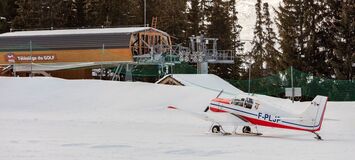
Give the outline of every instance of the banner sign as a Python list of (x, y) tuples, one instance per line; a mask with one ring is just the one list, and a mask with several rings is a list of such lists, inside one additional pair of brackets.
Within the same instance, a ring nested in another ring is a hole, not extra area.
[[(56, 55), (32, 55), (32, 56), (27, 54), (25, 55), (16, 55), (12, 53), (7, 53), (9, 54), (5, 55), (5, 59), (10, 63), (30, 63), (31, 61), (34, 62), (51, 62), (56, 60)], [(32, 61), (31, 59), (32, 57)]]
[[(301, 97), (302, 95), (302, 89), (298, 87), (296, 87), (296, 89), (295, 87), (293, 91), (292, 90), (292, 88), (285, 88), (285, 96), (288, 97), (293, 97), (291, 96), (297, 97)], [(291, 93), (294, 92), (294, 96), (293, 93)]]

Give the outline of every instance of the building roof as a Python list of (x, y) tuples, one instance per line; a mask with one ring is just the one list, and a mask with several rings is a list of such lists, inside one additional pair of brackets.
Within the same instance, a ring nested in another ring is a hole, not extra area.
[(157, 29), (149, 27), (128, 27), (124, 28), (106, 28), (86, 29), (75, 29), (55, 30), (48, 30), (28, 31), (21, 31), (11, 32), (0, 34), (0, 37), (11, 37), (16, 36), (14, 37), (21, 36), (44, 36), (55, 35), (59, 35), (88, 34), (97, 34), (114, 33), (118, 33), (122, 34), (123, 33), (128, 33), (126, 34), (141, 32), (151, 30), (159, 32), (165, 35), (169, 35), (167, 33)]
[(132, 33), (140, 32), (149, 31), (153, 30), (167, 35), (166, 33), (156, 29), (148, 27), (133, 27), (129, 28), (114, 28), (92, 29), (83, 29), (61, 30), (53, 30), (31, 31), (10, 32), (8, 33), (0, 34), (0, 51), (8, 52), (21, 51), (30, 51), (30, 43), (32, 43), (32, 50), (50, 50), (83, 49), (99, 49), (103, 48), (103, 44), (107, 48), (128, 48), (130, 43), (130, 37)]
[(80, 34), (68, 35), (44, 36), (46, 35), (40, 36), (34, 36), (14, 37), (16, 36), (8, 37), (0, 37), (0, 51), (10, 52), (19, 51), (29, 51), (31, 46), (33, 51), (40, 50), (56, 50), (79, 49), (99, 49), (103, 48), (103, 44), (107, 48), (129, 48), (130, 36), (129, 34), (111, 33), (113, 34), (106, 33), (104, 34)]
[(172, 78), (185, 86), (191, 86), (204, 88), (210, 90), (217, 91), (221, 91), (222, 89), (225, 93), (233, 95), (240, 93), (245, 93), (221, 78), (213, 74), (171, 74), (165, 76), (155, 83), (158, 84), (167, 78)]

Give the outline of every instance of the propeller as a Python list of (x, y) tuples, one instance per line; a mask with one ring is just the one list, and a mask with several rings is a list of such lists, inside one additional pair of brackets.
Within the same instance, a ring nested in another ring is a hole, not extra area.
[(208, 110), (210, 109), (208, 105), (204, 111), (205, 112), (210, 111)]
[(216, 97), (216, 98), (220, 98), (218, 97), (223, 93), (224, 89), (223, 91), (222, 89)]
[[(215, 97), (218, 98), (219, 98), (219, 97), (223, 92), (225, 90), (221, 90), (217, 96)], [(205, 112), (209, 111), (210, 107), (208, 105), (204, 111)]]

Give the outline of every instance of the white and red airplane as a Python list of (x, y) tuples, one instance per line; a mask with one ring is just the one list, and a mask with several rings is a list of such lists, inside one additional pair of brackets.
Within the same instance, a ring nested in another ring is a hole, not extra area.
[[(328, 98), (323, 96), (316, 96), (311, 102), (307, 108), (301, 113), (294, 113), (290, 111), (286, 111), (282, 109), (274, 104), (269, 103), (265, 101), (258, 100), (258, 97), (251, 96), (245, 95), (241, 95), (237, 98), (228, 99), (224, 98), (216, 98), (212, 99), (205, 112), (210, 111), (219, 114), (221, 113), (231, 115), (237, 119), (235, 126), (244, 126), (242, 130), (243, 134), (263, 135), (260, 133), (251, 133), (251, 129), (250, 126), (262, 126), (294, 130), (304, 131), (312, 133), (316, 135), (315, 139), (322, 140), (321, 136), (317, 133), (321, 128)], [(224, 131), (221, 124), (224, 123), (207, 116), (208, 115), (197, 114), (193, 114), (203, 119), (213, 122), (210, 131), (213, 133), (232, 134)], [(168, 106), (169, 109), (183, 110), (174, 106)], [(236, 128), (234, 133), (238, 134)]]

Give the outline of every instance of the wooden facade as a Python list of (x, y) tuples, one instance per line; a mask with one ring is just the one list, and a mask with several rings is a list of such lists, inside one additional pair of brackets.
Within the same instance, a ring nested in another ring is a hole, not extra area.
[[(0, 35), (0, 66), (7, 66), (11, 65), (23, 67), (20, 71), (28, 72), (30, 68), (30, 64), (42, 65), (47, 66), (55, 65), (56, 69), (43, 67), (37, 70), (44, 71), (52, 71), (67, 69), (74, 69), (78, 65), (82, 68), (84, 63), (87, 68), (104, 64), (133, 63), (136, 56), (151, 54), (153, 52), (165, 53), (171, 46), (171, 40), (169, 35), (162, 31), (148, 27), (134, 27), (132, 28), (116, 28), (94, 29), (62, 30), (38, 31), (26, 31), (5, 33)], [(28, 66), (26, 71), (23, 66)], [(61, 65), (66, 67), (60, 67)], [(71, 64), (73, 67), (69, 67)], [(33, 69), (31, 65), (31, 70)]]
[(156, 82), (156, 84), (159, 84), (172, 85), (184, 86), (185, 85), (178, 80), (173, 77), (173, 75), (168, 75), (164, 77)]

